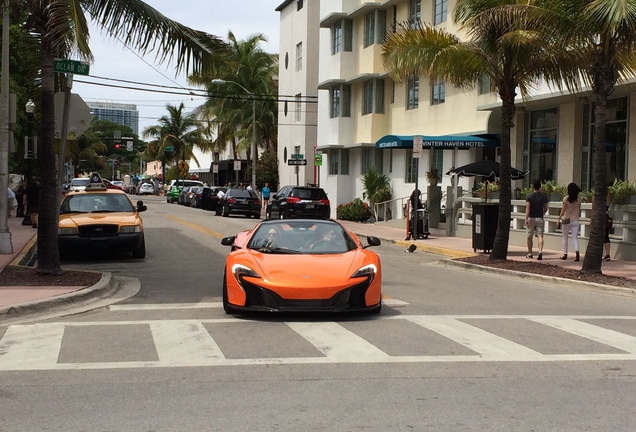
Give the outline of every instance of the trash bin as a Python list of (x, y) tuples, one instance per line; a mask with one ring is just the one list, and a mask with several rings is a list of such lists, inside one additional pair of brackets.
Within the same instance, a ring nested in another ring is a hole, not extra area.
[(474, 251), (481, 250), (488, 253), (492, 250), (498, 222), (499, 205), (495, 203), (473, 203), (472, 206), (473, 213), (472, 217), (473, 221), (472, 234), (472, 244)]

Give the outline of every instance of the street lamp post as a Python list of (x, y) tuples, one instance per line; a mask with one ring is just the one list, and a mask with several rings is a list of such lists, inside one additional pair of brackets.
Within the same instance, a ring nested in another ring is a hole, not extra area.
[[(25, 109), (27, 117), (27, 135), (25, 139), (24, 160), (25, 158), (25, 176), (27, 184), (32, 181), (32, 164), (31, 160), (36, 158), (36, 150), (35, 137), (33, 131), (35, 104), (30, 98), (25, 105)], [(21, 225), (32, 225), (30, 215), (25, 208), (24, 211), (24, 218)]]
[(218, 79), (214, 79), (210, 82), (213, 84), (226, 84), (230, 83), (235, 84), (240, 87), (251, 97), (252, 101), (252, 141), (251, 145), (252, 163), (252, 186), (256, 192), (257, 187), (256, 182), (256, 161), (257, 157), (256, 140), (256, 101), (255, 94), (246, 89), (245, 87), (237, 82), (228, 80)]

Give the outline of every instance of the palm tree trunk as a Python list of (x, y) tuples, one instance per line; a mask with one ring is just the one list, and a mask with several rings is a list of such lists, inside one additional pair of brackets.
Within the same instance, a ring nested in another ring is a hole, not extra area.
[(55, 110), (54, 103), (54, 84), (55, 76), (53, 71), (54, 51), (49, 39), (43, 36), (41, 44), (42, 89), (40, 134), (41, 144), (39, 159), (40, 187), (39, 198), (39, 213), (37, 246), (38, 254), (38, 262), (37, 273), (44, 274), (59, 275), (63, 273), (61, 268), (58, 247), (58, 229), (59, 205), (58, 184), (56, 174), (56, 157), (54, 133)]
[(500, 191), (498, 221), (497, 228), (490, 257), (491, 260), (503, 260), (507, 259), (511, 211), (511, 159), (510, 136), (511, 129), (514, 125), (514, 116), (516, 109), (514, 102), (514, 91), (509, 95), (501, 95), (502, 101), (502, 110), (501, 117), (502, 123), (501, 146), (500, 179)]

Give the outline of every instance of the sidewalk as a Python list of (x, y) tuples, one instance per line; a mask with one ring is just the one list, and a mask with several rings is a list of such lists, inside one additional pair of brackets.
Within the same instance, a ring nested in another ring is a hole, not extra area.
[[(453, 237), (447, 237), (444, 230), (438, 229), (430, 229), (431, 233), (427, 240), (414, 240), (404, 241), (406, 234), (403, 220), (369, 224), (344, 221), (339, 221), (349, 230), (360, 236), (376, 236), (386, 243), (394, 243), (406, 249), (410, 244), (416, 244), (419, 250), (438, 254), (451, 258), (457, 258), (475, 255), (472, 246), (472, 239)], [(38, 286), (22, 286), (18, 287), (0, 286), (0, 311), (6, 311), (13, 307), (49, 301), (53, 303), (61, 296), (76, 292), (79, 297), (86, 290), (81, 287), (73, 286), (58, 286), (54, 287)], [(30, 249), (35, 246), (37, 230), (29, 226), (21, 226), (22, 218), (11, 217), (8, 221), (9, 229), (11, 233), (13, 248), (13, 254), (0, 254), (0, 271), (9, 265), (20, 265), (26, 258)], [(636, 280), (636, 265), (632, 262), (614, 260), (602, 263), (603, 274), (625, 277)], [(583, 262), (574, 262), (573, 257), (565, 261), (560, 259), (561, 251), (553, 250), (544, 250), (543, 261), (534, 261), (538, 264), (551, 264), (579, 270)], [(528, 261), (526, 248), (510, 245), (508, 253), (508, 260)]]

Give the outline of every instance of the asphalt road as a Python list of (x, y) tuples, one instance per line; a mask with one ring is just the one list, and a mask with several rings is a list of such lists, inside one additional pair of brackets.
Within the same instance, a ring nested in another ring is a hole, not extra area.
[(31, 324), (0, 327), (0, 431), (315, 431), (634, 431), (636, 415), (636, 297), (568, 287), (447, 267), (441, 257), (417, 251), (409, 255), (393, 244), (373, 249), (382, 256), (385, 305), (379, 316), (285, 315), (225, 316), (220, 303), (223, 261), (227, 250), (219, 238), (254, 225), (255, 219), (216, 217), (212, 213), (165, 203), (165, 199), (145, 196), (146, 260), (134, 260), (125, 254), (86, 255), (65, 264), (70, 268), (112, 271), (121, 277), (140, 279), (139, 293), (112, 306)]

